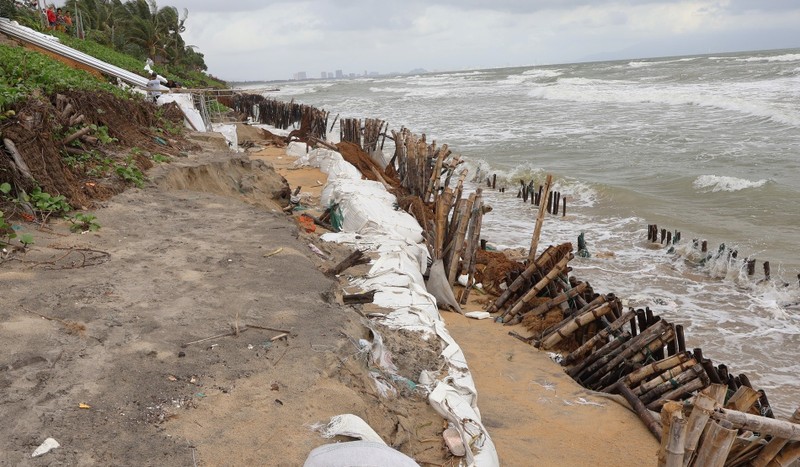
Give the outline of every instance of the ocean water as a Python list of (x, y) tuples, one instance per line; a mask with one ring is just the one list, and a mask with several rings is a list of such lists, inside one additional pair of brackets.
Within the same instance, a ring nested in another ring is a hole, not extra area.
[[(516, 198), (520, 180), (542, 184), (547, 173), (554, 175), (554, 189), (567, 197), (567, 216), (546, 216), (540, 246), (572, 240), (584, 232), (591, 258), (575, 258), (571, 263), (575, 277), (589, 281), (598, 293), (615, 293), (633, 307), (649, 307), (673, 322), (685, 324), (687, 347), (699, 347), (716, 363), (725, 363), (734, 374), (746, 373), (757, 387), (765, 389), (777, 414), (786, 416), (800, 406), (800, 254), (798, 250), (800, 209), (800, 49), (435, 73), (410, 76), (288, 82), (267, 96), (316, 106), (343, 117), (382, 118), (394, 129), (404, 126), (450, 147), (469, 161), (474, 189), (494, 173), (506, 193), (484, 188), (484, 195), (494, 209), (484, 221), (482, 237), (501, 247), (529, 246), (537, 208)], [(674, 252), (646, 242), (648, 223), (682, 233)], [(756, 274), (747, 276), (745, 258), (757, 259)], [(691, 240), (708, 241), (708, 253), (701, 253)], [(771, 262), (771, 279), (764, 282), (763, 261)], [(386, 140), (386, 152), (393, 151), (393, 142)]]

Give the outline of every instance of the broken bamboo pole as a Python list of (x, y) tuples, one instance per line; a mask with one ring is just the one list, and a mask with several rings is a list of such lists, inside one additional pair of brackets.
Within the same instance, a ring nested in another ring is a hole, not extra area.
[(567, 372), (572, 378), (578, 380), (580, 374), (584, 373), (586, 369), (601, 359), (606, 357), (614, 353), (627, 342), (631, 339), (631, 334), (626, 331), (619, 336), (609, 342), (574, 366), (568, 369)]
[(730, 429), (712, 420), (708, 425), (702, 444), (698, 450), (694, 465), (706, 467), (723, 467), (736, 436), (736, 430)]
[(685, 444), (687, 429), (687, 421), (680, 410), (676, 410), (671, 413), (669, 428), (665, 427), (664, 431), (667, 437), (665, 453), (666, 454), (665, 467), (683, 467), (685, 452)]
[(684, 466), (688, 466), (692, 460), (699, 441), (712, 412), (717, 404), (715, 398), (700, 391), (693, 401), (693, 407), (688, 419), (687, 428), (687, 434), (684, 447), (685, 451)]

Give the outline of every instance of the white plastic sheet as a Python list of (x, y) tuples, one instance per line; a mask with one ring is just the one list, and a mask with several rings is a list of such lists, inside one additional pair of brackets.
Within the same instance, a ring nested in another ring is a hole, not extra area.
[(191, 94), (181, 93), (171, 93), (167, 94), (162, 94), (158, 100), (159, 106), (169, 102), (175, 102), (183, 112), (187, 121), (194, 130), (200, 132), (206, 132), (206, 126), (200, 113), (194, 106)]
[(415, 219), (406, 213), (395, 209), (396, 200), (381, 184), (364, 180), (342, 165), (341, 155), (333, 151), (321, 150), (307, 151), (306, 145), (293, 143), (289, 148), (289, 154), (301, 158), (297, 163), (317, 166), (328, 173), (328, 182), (323, 190), (322, 205), (332, 202), (340, 203), (343, 215), (343, 232), (322, 235), (323, 240), (350, 244), (361, 250), (370, 250), (379, 254), (379, 258), (373, 261), (367, 275), (352, 281), (365, 290), (376, 289), (374, 303), (392, 311), (380, 322), (390, 327), (423, 331), (427, 336), (436, 336), (444, 342), (442, 356), (447, 362), (447, 377), (435, 381), (434, 373), (423, 371), (416, 382), (429, 390), (429, 403), (458, 430), (464, 445), (470, 447), (465, 458), (468, 465), (494, 467), (499, 465), (497, 454), (488, 432), (482, 424), (477, 404), (477, 392), (462, 350), (447, 331), (436, 305), (436, 300), (426, 289), (422, 274), (426, 269), (428, 257), (427, 249), (422, 243), (422, 231)]

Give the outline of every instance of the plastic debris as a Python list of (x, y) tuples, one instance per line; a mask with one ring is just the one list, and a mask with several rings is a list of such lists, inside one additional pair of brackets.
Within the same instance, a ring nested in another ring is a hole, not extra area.
[(466, 455), (466, 449), (461, 439), (459, 432), (454, 427), (449, 427), (444, 431), (442, 435), (444, 439), (446, 445), (450, 451), (453, 455), (458, 457), (462, 457)]
[(87, 404), (83, 403), (79, 403), (79, 406), (77, 406), (81, 409), (91, 409), (91, 406)]
[(465, 313), (465, 316), (469, 318), (480, 320), (484, 319), (491, 318), (491, 314), (487, 312), (483, 311), (472, 311), (474, 312), (469, 312)]
[(337, 443), (320, 446), (311, 451), (305, 462), (303, 467), (347, 467), (357, 465), (363, 465), (389, 467), (418, 467), (417, 463), (412, 459), (404, 454), (382, 443), (362, 441), (351, 441), (353, 442)]
[(40, 446), (36, 448), (30, 457), (38, 457), (43, 455), (47, 453), (56, 448), (60, 447), (60, 445), (55, 439), (51, 438), (47, 438)]
[(331, 418), (329, 422), (321, 431), (321, 435), (325, 438), (332, 438), (339, 435), (355, 438), (377, 443), (386, 444), (383, 440), (364, 420), (357, 416), (352, 414), (341, 414)]

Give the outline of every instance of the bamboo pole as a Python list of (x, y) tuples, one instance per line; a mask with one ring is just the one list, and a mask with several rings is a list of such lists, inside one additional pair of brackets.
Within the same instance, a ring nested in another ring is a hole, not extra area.
[(571, 363), (581, 359), (596, 346), (610, 336), (618, 331), (635, 316), (635, 312), (630, 310), (614, 321), (607, 327), (603, 329), (588, 340), (578, 348), (565, 357), (564, 364), (571, 364)]
[(684, 385), (674, 389), (664, 394), (657, 400), (647, 405), (648, 408), (652, 410), (659, 410), (666, 402), (680, 399), (693, 392), (701, 390), (710, 384), (708, 377), (704, 371), (694, 379)]
[(516, 278), (487, 310), (489, 313), (493, 313), (500, 309), (511, 296), (515, 293), (533, 276), (536, 271), (543, 269), (552, 259), (556, 258), (560, 261), (559, 256), (568, 254), (572, 249), (571, 243), (567, 243), (554, 247), (548, 247), (535, 261), (530, 263), (526, 269)]
[(720, 408), (711, 414), (713, 419), (730, 422), (733, 426), (747, 430), (786, 439), (789, 441), (800, 441), (800, 424), (795, 423), (788, 421), (783, 421), (727, 409)]
[[(542, 227), (544, 219), (545, 209), (544, 203), (540, 203), (535, 226), (528, 258), (529, 263), (533, 262), (535, 258)], [(547, 174), (544, 191), (544, 196), (547, 196), (551, 187), (552, 181), (552, 175)]]
[(460, 216), (458, 228), (455, 238), (450, 240), (453, 247), (448, 256), (450, 260), (448, 264), (448, 283), (452, 286), (455, 282), (459, 268), (459, 260), (462, 254), (462, 250), (467, 228), (472, 211), (472, 207), (475, 201), (475, 195), (473, 192), (467, 201), (464, 211)]
[(697, 452), (697, 457), (693, 465), (707, 467), (723, 467), (736, 436), (736, 430), (729, 429), (714, 421), (710, 421), (702, 444)]
[(774, 460), (767, 465), (770, 467), (792, 467), (799, 458), (800, 460), (800, 443), (793, 443), (786, 446)]
[(663, 333), (656, 336), (655, 338), (638, 350), (632, 348), (625, 351), (621, 354), (623, 358), (620, 363), (610, 368), (601, 379), (592, 385), (596, 388), (600, 388), (611, 383), (616, 373), (612, 371), (620, 364), (624, 363), (633, 364), (641, 362), (651, 357), (655, 354), (667, 343), (674, 339), (674, 329), (669, 324)]
[(477, 260), (477, 252), (480, 247), (480, 236), (484, 211), (484, 204), (482, 198), (482, 191), (479, 187), (476, 191), (476, 202), (477, 208), (473, 210), (472, 224), (469, 229), (469, 247), (467, 255), (468, 263), (466, 270), (468, 276), (467, 283), (461, 293), (460, 300), (460, 304), (466, 304), (471, 290), (475, 281), (475, 275)]
[[(599, 295), (587, 304), (582, 298), (583, 291), (590, 287), (588, 283), (583, 282), (570, 289), (568, 284), (561, 276), (557, 279), (563, 288), (568, 290), (557, 297), (548, 301), (548, 303), (552, 303), (543, 314), (548, 313), (560, 304), (566, 318), (554, 325), (552, 325), (542, 331), (540, 341), (544, 341), (552, 334), (572, 320), (576, 316), (580, 315), (589, 310), (598, 307), (607, 302), (607, 296)], [(582, 300), (583, 304), (577, 311), (571, 311), (572, 307), (562, 305), (567, 300), (573, 300), (579, 304)], [(615, 305), (611, 303), (611, 316), (614, 317)], [(613, 294), (608, 294), (614, 299)], [(576, 292), (579, 288), (580, 292)], [(558, 299), (558, 302), (553, 301)]]
[(677, 410), (672, 413), (669, 429), (665, 430), (668, 437), (666, 448), (666, 458), (665, 467), (683, 467), (684, 459), (684, 449), (687, 430), (687, 421), (680, 410)]
[(599, 349), (574, 366), (568, 369), (567, 372), (573, 379), (579, 379), (579, 375), (585, 372), (586, 369), (601, 359), (618, 351), (624, 344), (630, 340), (631, 334), (626, 331), (616, 338), (610, 341)]
[(684, 466), (688, 466), (692, 460), (699, 441), (712, 412), (717, 404), (715, 399), (711, 396), (701, 392), (695, 397), (692, 410), (688, 420), (687, 429), (687, 434), (685, 442), (685, 446)]
[(531, 301), (552, 281), (565, 269), (566, 269), (568, 261), (572, 259), (573, 255), (569, 254), (558, 262), (555, 267), (549, 271), (547, 275), (536, 284), (521, 298), (515, 303), (511, 309), (506, 311), (498, 320), (500, 322), (506, 323), (512, 319), (523, 307)]
[(646, 386), (651, 388), (646, 392), (640, 392), (637, 396), (646, 404), (647, 404), (657, 399), (662, 395), (697, 378), (701, 371), (703, 371), (702, 366), (696, 363), (684, 371), (676, 374), (674, 378), (670, 378), (656, 385), (657, 380), (653, 382), (654, 386)]
[(691, 358), (682, 362), (681, 362), (661, 373), (657, 376), (643, 383), (634, 389), (631, 390), (638, 396), (646, 394), (657, 387), (665, 383), (670, 383), (679, 375), (688, 369), (694, 367), (697, 363), (695, 359)]
[(553, 308), (569, 300), (574, 298), (585, 290), (587, 286), (587, 282), (583, 282), (576, 287), (561, 293), (557, 296), (539, 305), (524, 314), (531, 316), (536, 316), (544, 314), (551, 310)]
[(548, 350), (570, 336), (581, 327), (600, 318), (612, 311), (610, 303), (606, 303), (599, 307), (589, 310), (575, 318), (549, 336), (546, 340), (542, 342), (541, 346), (544, 350)]
[(676, 402), (672, 402), (665, 405), (661, 410), (659, 415), (659, 419), (662, 426), (662, 432), (663, 434), (660, 440), (660, 445), (657, 454), (657, 467), (665, 467), (667, 459), (667, 446), (670, 440), (669, 434), (674, 417), (682, 416), (682, 405)]
[[(752, 467), (766, 467), (788, 443), (788, 439), (779, 437), (773, 437), (752, 462)], [(797, 424), (800, 424), (800, 408), (798, 408), (791, 417), (790, 422)]]
[(742, 385), (737, 390), (730, 398), (724, 408), (726, 408), (743, 412), (748, 412), (753, 405), (760, 399), (761, 394), (752, 388)]
[[(690, 354), (684, 352), (644, 366), (626, 375), (622, 381), (635, 392), (634, 388), (638, 386), (640, 382), (654, 374), (658, 374), (683, 363), (691, 359)], [(635, 311), (631, 310), (623, 317), (633, 316)]]
[(618, 366), (625, 359), (631, 356), (664, 332), (667, 327), (667, 322), (660, 321), (649, 328), (625, 344), (623, 348), (616, 354), (611, 354), (601, 359), (590, 367), (586, 369), (585, 374), (581, 379), (586, 386), (592, 384), (597, 380), (603, 377), (610, 371)]
[(637, 397), (633, 395), (629, 389), (623, 384), (619, 383), (612, 386), (611, 393), (618, 393), (623, 396), (644, 423), (650, 432), (654, 435), (657, 440), (661, 441), (662, 437), (662, 425), (645, 407)]

